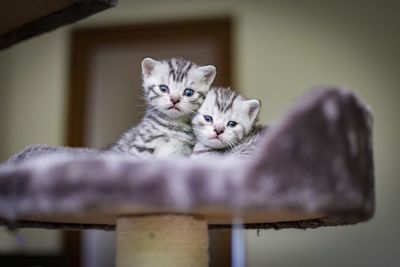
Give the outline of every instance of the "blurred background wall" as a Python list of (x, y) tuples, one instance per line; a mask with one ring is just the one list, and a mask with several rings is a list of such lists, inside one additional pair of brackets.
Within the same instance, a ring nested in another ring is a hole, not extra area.
[[(295, 100), (312, 86), (324, 84), (345, 85), (359, 95), (363, 101), (370, 105), (374, 114), (374, 141), (377, 206), (376, 214), (372, 221), (354, 226), (327, 228), (303, 231), (296, 230), (262, 231), (259, 236), (253, 231), (247, 231), (248, 266), (397, 266), (400, 215), (398, 205), (400, 198), (399, 160), (400, 102), (400, 40), (398, 12), (400, 5), (393, 1), (384, 1), (372, 3), (360, 1), (209, 1), (120, 0), (118, 7), (95, 16), (73, 26), (55, 31), (22, 43), (0, 53), (0, 159), (4, 160), (13, 153), (29, 144), (42, 143), (53, 145), (62, 145), (65, 139), (67, 86), (69, 70), (69, 34), (72, 28), (100, 25), (114, 25), (161, 21), (179, 20), (225, 16), (231, 17), (234, 23), (233, 54), (234, 85), (247, 96), (260, 98), (263, 102), (261, 116), (263, 123), (273, 123)], [(56, 250), (60, 249), (60, 235), (55, 231), (23, 231), (33, 248)], [(3, 231), (0, 235), (0, 250), (8, 250), (15, 246), (13, 238)]]

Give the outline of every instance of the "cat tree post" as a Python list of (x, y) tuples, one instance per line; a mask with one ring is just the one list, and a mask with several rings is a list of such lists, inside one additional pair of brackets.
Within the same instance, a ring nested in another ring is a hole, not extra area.
[(122, 155), (79, 152), (57, 152), (13, 165), (0, 165), (0, 223), (14, 228), (23, 227), (72, 229), (117, 229), (117, 267), (178, 266), (207, 266), (207, 228), (229, 228), (239, 213), (246, 229), (314, 228), (324, 226), (352, 224), (368, 220), (374, 214), (374, 176), (372, 146), (372, 115), (354, 94), (342, 89), (326, 88), (310, 92), (296, 104), (280, 122), (270, 128), (258, 153), (246, 160), (223, 159), (137, 160)]
[(145, 215), (143, 216), (122, 216), (117, 219), (116, 228), (117, 239), (116, 248), (117, 253), (116, 262), (116, 267), (132, 267), (136, 266), (151, 267), (155, 266), (172, 267), (208, 267), (208, 231), (207, 222), (202, 218), (198, 218), (188, 215)]

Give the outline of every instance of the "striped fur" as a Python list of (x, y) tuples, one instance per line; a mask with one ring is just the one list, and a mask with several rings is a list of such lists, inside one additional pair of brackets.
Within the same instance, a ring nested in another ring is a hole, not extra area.
[[(218, 87), (213, 87), (207, 95), (207, 96), (197, 115), (193, 118), (192, 123), (197, 142), (191, 157), (211, 157), (215, 156), (228, 155), (240, 157), (245, 157), (253, 152), (261, 141), (266, 128), (257, 125), (257, 120), (260, 107), (260, 101), (253, 99), (248, 99), (228, 88)], [(234, 127), (228, 127), (230, 121), (237, 123)], [(213, 122), (208, 122), (204, 116), (210, 116)], [(223, 133), (217, 134), (218, 131)]]
[[(146, 57), (142, 62), (144, 96), (147, 104), (147, 109), (144, 118), (140, 123), (123, 134), (117, 142), (110, 147), (110, 150), (129, 154), (141, 157), (167, 157), (172, 155), (179, 156), (189, 156), (195, 143), (195, 139), (190, 122), (192, 118), (202, 104), (208, 91), (216, 75), (216, 70), (214, 66), (199, 66), (189, 61), (182, 59), (171, 59), (163, 61), (157, 61)], [(195, 92), (190, 96), (184, 95), (185, 89), (191, 89)], [(167, 92), (161, 90), (167, 88)]]

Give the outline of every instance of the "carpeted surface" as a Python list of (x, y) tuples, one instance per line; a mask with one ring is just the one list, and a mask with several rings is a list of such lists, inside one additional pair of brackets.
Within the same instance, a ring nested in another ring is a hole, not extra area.
[(251, 158), (244, 160), (229, 159), (215, 160), (193, 159), (141, 160), (122, 155), (81, 151), (55, 151), (13, 164), (3, 164), (0, 168), (0, 216), (2, 224), (14, 227), (67, 228), (71, 229), (88, 228), (113, 229), (116, 217), (122, 215), (139, 215), (151, 213), (192, 213), (205, 216), (212, 228), (229, 228), (234, 217), (242, 217), (247, 228), (299, 228), (303, 229), (356, 223), (368, 220), (374, 214), (374, 173), (372, 147), (372, 115), (353, 93), (343, 89), (331, 88), (321, 88), (304, 95), (277, 124), (271, 126), (259, 151)]

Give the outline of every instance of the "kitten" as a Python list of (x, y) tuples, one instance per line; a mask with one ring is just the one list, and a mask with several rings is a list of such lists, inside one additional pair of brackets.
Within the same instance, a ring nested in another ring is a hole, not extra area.
[(208, 91), (216, 75), (216, 69), (213, 65), (199, 66), (189, 61), (181, 59), (173, 59), (162, 61), (157, 61), (150, 58), (145, 58), (142, 62), (142, 70), (144, 94), (147, 104), (147, 108), (144, 118), (140, 123), (123, 134), (118, 141), (108, 149), (115, 152), (121, 152), (142, 157), (147, 157), (151, 156), (160, 157), (167, 157), (172, 155), (181, 156), (189, 156), (192, 152), (195, 140), (191, 125), (191, 119), (202, 104)]
[(247, 99), (241, 95), (227, 88), (217, 87), (213, 87), (207, 95), (205, 101), (192, 121), (193, 128), (197, 141), (191, 157), (204, 157), (233, 156), (243, 158), (252, 154), (257, 148), (267, 128), (257, 125), (258, 116), (261, 104), (259, 100), (253, 99)]

